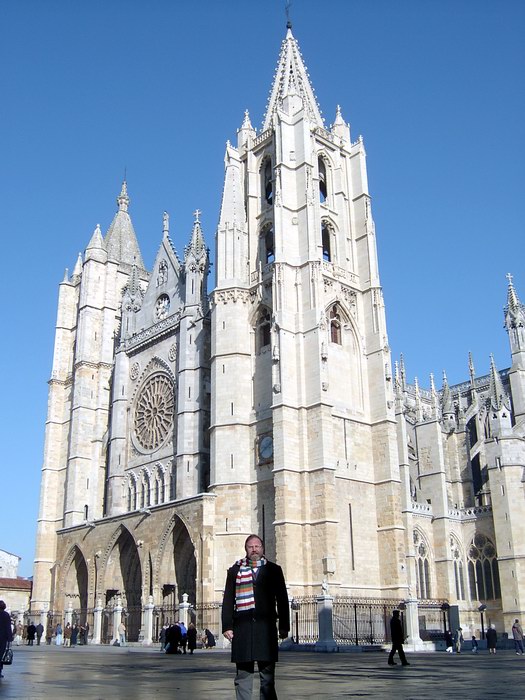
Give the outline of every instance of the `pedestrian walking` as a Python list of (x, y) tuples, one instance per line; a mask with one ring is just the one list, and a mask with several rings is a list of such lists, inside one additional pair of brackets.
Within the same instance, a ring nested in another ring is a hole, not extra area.
[(64, 647), (66, 648), (70, 647), (71, 643), (71, 639), (72, 631), (70, 623), (68, 622), (64, 630)]
[(183, 654), (186, 654), (187, 638), (187, 629), (183, 622), (184, 621), (180, 621), (177, 623), (181, 631), (181, 637), (180, 646)]
[(40, 621), (36, 626), (36, 633), (37, 645), (40, 645), (42, 636), (44, 631), (44, 628)]
[(491, 624), (489, 628), (486, 633), (487, 646), (490, 654), (496, 654), (497, 634), (496, 629), (494, 624)]
[(523, 645), (523, 631), (518, 619), (516, 618), (512, 628), (512, 632), (515, 646), (516, 654), (519, 655), (523, 655), (524, 650)]
[(461, 652), (462, 644), (464, 640), (462, 633), (462, 629), (460, 626), (456, 631), (455, 635), (454, 636), (454, 640), (455, 652), (458, 654), (462, 653)]
[(275, 664), (278, 659), (278, 646), (277, 625), (280, 639), (288, 637), (290, 628), (288, 596), (283, 572), (280, 566), (267, 560), (264, 554), (264, 543), (258, 535), (252, 534), (245, 541), (245, 557), (237, 561), (228, 571), (226, 580), (222, 611), (222, 629), (224, 637), (232, 643), (231, 659), (236, 665), (235, 687), (237, 700), (247, 700), (252, 697), (252, 691), (255, 661), (257, 662), (260, 681), (260, 697), (275, 700), (277, 696), (275, 690)]
[(63, 633), (62, 625), (58, 622), (55, 629), (55, 644), (58, 646), (62, 645)]
[(197, 630), (194, 624), (190, 623), (187, 630), (187, 646), (191, 656), (196, 648), (197, 644)]
[(392, 646), (388, 659), (388, 665), (397, 665), (393, 658), (396, 651), (398, 652), (402, 665), (405, 666), (410, 665), (406, 658), (403, 648), (404, 636), (403, 626), (400, 617), (400, 611), (394, 609), (390, 623)]
[(12, 626), (10, 614), (6, 610), (6, 605), (4, 601), (0, 599), (0, 678), (4, 678), (3, 671), (3, 665), (1, 661), (7, 647), (12, 641), (13, 637), (12, 632)]
[(21, 642), (22, 643), (24, 627), (20, 621), (18, 621), (15, 627), (16, 631), (15, 636), (15, 642), (16, 646), (20, 646)]
[(475, 636), (472, 636), (471, 643), (472, 647), (471, 649), (473, 654), (478, 654), (478, 643)]

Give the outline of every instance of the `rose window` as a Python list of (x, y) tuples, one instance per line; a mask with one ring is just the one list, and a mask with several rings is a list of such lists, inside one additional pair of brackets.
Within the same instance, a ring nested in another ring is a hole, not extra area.
[(160, 374), (149, 378), (143, 387), (138, 397), (135, 412), (135, 431), (136, 437), (141, 446), (147, 450), (154, 450), (162, 444), (172, 429), (174, 416), (174, 391), (172, 383), (167, 376)]

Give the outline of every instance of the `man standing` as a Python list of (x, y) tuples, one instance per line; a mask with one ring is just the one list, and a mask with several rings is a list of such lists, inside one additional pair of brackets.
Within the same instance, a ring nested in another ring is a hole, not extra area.
[(403, 627), (400, 617), (400, 610), (394, 610), (390, 623), (392, 646), (388, 659), (388, 665), (398, 665), (394, 661), (394, 655), (397, 650), (398, 653), (403, 666), (409, 665), (404, 652), (403, 647), (404, 636)]
[(519, 619), (515, 619), (515, 621), (512, 628), (512, 632), (515, 646), (516, 654), (519, 655), (523, 655), (524, 650), (523, 645), (523, 631), (519, 623)]
[(44, 628), (40, 621), (36, 626), (36, 631), (37, 645), (40, 645), (41, 641), (41, 638), (44, 631)]
[(228, 570), (222, 609), (222, 629), (224, 637), (232, 643), (231, 661), (236, 663), (237, 670), (235, 680), (236, 700), (250, 700), (252, 694), (254, 662), (257, 661), (260, 680), (260, 697), (269, 700), (277, 700), (275, 688), (275, 663), (278, 659), (277, 619), (280, 639), (288, 637), (290, 627), (288, 597), (283, 572), (280, 566), (267, 560), (264, 555), (264, 543), (258, 535), (252, 534), (245, 541), (246, 557), (238, 561)]

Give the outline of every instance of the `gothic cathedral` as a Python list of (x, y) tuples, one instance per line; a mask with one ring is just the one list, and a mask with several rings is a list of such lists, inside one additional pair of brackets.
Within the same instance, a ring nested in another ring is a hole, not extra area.
[(54, 355), (49, 394), (31, 611), (93, 610), (118, 603), (128, 611), (128, 639), (139, 640), (146, 609), (186, 600), (196, 608), (220, 603), (227, 567), (242, 554), (245, 536), (255, 531), (265, 539), (267, 555), (284, 567), (291, 597), (316, 594), (328, 581), (332, 595), (401, 600), (441, 599), (458, 606), (465, 622), (477, 620), (480, 603), (490, 605), (493, 619), (509, 630), (515, 616), (525, 616), (525, 538), (521, 521), (525, 475), (525, 311), (510, 280), (505, 320), (511, 346), (512, 368), (477, 378), (470, 361), (470, 379), (461, 385), (424, 388), (408, 383), (402, 359), (392, 370), (362, 137), (353, 142), (338, 106), (332, 127), (326, 129), (295, 38), (289, 27), (282, 46), (262, 130), (257, 134), (246, 112), (235, 145), (226, 144), (223, 198), (216, 237), (215, 286), (208, 294), (209, 256), (198, 213), (182, 258), (170, 240), (168, 215), (153, 270), (146, 271), (131, 220), (126, 182), (117, 198), (118, 210), (105, 236), (98, 226), (76, 268), (60, 284)]

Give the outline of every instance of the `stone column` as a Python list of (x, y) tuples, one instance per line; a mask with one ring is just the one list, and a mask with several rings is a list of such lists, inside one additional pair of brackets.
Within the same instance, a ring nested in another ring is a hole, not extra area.
[(335, 640), (333, 636), (333, 597), (326, 594), (317, 596), (319, 628), (319, 638), (315, 645), (315, 651), (336, 652), (338, 648)]
[(183, 599), (182, 603), (179, 604), (179, 618), (184, 624), (187, 628), (189, 621), (189, 609), (191, 608), (191, 604), (188, 603), (188, 594), (184, 593), (182, 597)]
[(426, 648), (420, 637), (419, 632), (418, 603), (417, 599), (410, 599), (405, 601), (405, 609), (404, 614), (406, 634), (407, 636), (405, 644), (414, 650)]
[(91, 644), (99, 645), (101, 644), (102, 626), (102, 617), (103, 611), (102, 600), (98, 598), (96, 607), (94, 609), (94, 620), (93, 633), (92, 637)]
[(118, 598), (115, 606), (113, 610), (113, 637), (111, 641), (112, 645), (115, 641), (119, 641), (118, 627), (122, 619), (122, 610), (123, 610), (121, 598)]
[(143, 616), (144, 620), (143, 627), (143, 633), (142, 646), (151, 646), (153, 642), (153, 613), (154, 607), (153, 600), (153, 596), (149, 596), (148, 602), (144, 607), (144, 611)]

